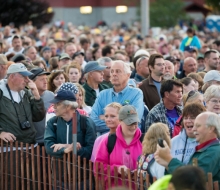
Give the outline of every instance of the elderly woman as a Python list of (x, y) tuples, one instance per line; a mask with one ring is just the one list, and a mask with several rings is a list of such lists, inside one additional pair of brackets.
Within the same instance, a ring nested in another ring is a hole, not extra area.
[(201, 113), (206, 111), (205, 107), (200, 103), (191, 103), (184, 107), (182, 117), (182, 128), (180, 133), (171, 140), (171, 153), (174, 158), (176, 158), (185, 164), (187, 164), (188, 163), (190, 158), (194, 152), (195, 151), (195, 147), (199, 144), (196, 141), (195, 136), (192, 129), (194, 125), (195, 118)]
[(220, 113), (220, 86), (216, 85), (210, 85), (212, 86), (208, 87), (204, 94), (204, 98), (207, 110), (208, 111), (213, 112), (219, 115)]
[(159, 138), (165, 140), (170, 147), (170, 135), (168, 126), (162, 123), (154, 123), (156, 124), (152, 124), (147, 132), (144, 137), (144, 139), (142, 145), (143, 145), (142, 154), (139, 158), (138, 161), (138, 173), (140, 176), (142, 172), (144, 179), (146, 179), (146, 174), (148, 173), (150, 177), (150, 182), (152, 183), (153, 181), (153, 177), (156, 177), (158, 179), (165, 175), (164, 174), (165, 168), (157, 163), (154, 158), (154, 154), (156, 151), (156, 149), (158, 141)]
[[(57, 158), (62, 158), (64, 154), (72, 151), (73, 142), (72, 135), (72, 130), (73, 114), (76, 113), (77, 117), (77, 142), (76, 146), (77, 150), (77, 156), (81, 157), (81, 162), (83, 161), (82, 159), (85, 158), (89, 161), (92, 151), (93, 145), (95, 140), (94, 123), (90, 118), (81, 116), (76, 109), (78, 106), (75, 95), (71, 91), (67, 90), (59, 90), (53, 100), (51, 100), (51, 103), (54, 103), (55, 112), (56, 116), (52, 117), (47, 123), (47, 127), (45, 129), (44, 139), (45, 147), (47, 154)], [(80, 189), (84, 189), (82, 185)], [(82, 123), (81, 120), (85, 120)], [(63, 181), (63, 175), (62, 177), (62, 183)], [(80, 179), (83, 180), (83, 178)], [(83, 183), (80, 184), (83, 185)]]
[[(107, 166), (110, 165), (110, 175), (114, 177), (114, 168), (116, 165), (118, 172), (119, 176), (121, 176), (122, 168), (124, 169), (126, 175), (128, 169), (132, 170), (136, 170), (136, 162), (138, 157), (142, 151), (142, 145), (140, 139), (142, 135), (140, 129), (138, 128), (138, 124), (139, 120), (137, 112), (134, 106), (130, 105), (125, 105), (120, 109), (119, 113), (119, 117), (120, 123), (116, 130), (116, 135), (108, 136), (102, 140), (97, 151), (95, 162), (102, 162), (104, 166), (104, 170), (106, 183), (107, 186)], [(111, 150), (109, 147), (109, 142), (114, 136), (116, 140), (111, 143)], [(111, 181), (114, 187), (114, 178), (111, 178)], [(122, 182), (119, 178), (119, 186)]]

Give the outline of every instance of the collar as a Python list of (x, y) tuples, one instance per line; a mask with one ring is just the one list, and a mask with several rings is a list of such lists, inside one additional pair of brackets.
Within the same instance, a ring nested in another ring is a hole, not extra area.
[[(168, 110), (165, 106), (163, 102), (163, 99), (161, 99), (160, 102), (162, 108), (164, 109), (165, 113), (167, 113), (167, 109)], [(175, 106), (177, 112), (180, 117), (182, 113), (182, 112), (179, 106)]]
[(139, 79), (137, 80), (139, 81), (143, 81), (145, 78), (140, 75), (136, 73), (135, 76), (135, 78)]
[(197, 146), (196, 147), (196, 151), (201, 152), (208, 148), (210, 146), (215, 144), (219, 144), (219, 140), (216, 138), (209, 140)]
[(116, 93), (120, 94), (118, 93), (122, 94), (126, 93), (126, 91), (130, 88), (132, 88), (127, 85), (123, 90), (119, 92), (115, 92), (114, 90), (114, 86), (113, 88), (111, 88), (112, 93), (115, 95)]

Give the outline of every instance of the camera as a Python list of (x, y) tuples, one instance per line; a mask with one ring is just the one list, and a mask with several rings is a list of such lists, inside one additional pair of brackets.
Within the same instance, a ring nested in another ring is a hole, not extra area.
[(31, 126), (29, 121), (23, 121), (25, 122), (21, 122), (20, 125), (21, 129), (24, 130), (29, 129)]

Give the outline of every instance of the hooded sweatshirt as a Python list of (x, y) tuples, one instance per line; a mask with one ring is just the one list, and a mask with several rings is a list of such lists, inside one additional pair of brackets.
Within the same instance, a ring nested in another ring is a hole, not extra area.
[[(142, 145), (140, 141), (141, 133), (140, 129), (138, 127), (134, 135), (133, 139), (129, 145), (127, 145), (122, 133), (122, 129), (121, 125), (119, 125), (116, 130), (116, 135), (117, 137), (115, 145), (110, 155), (109, 155), (107, 147), (108, 137), (107, 135), (101, 142), (97, 151), (95, 162), (102, 162), (104, 167), (104, 173), (107, 174), (107, 166), (110, 165), (110, 172), (111, 176), (114, 176), (114, 166), (119, 167), (123, 165), (127, 166), (131, 171), (136, 169), (137, 167), (137, 161), (138, 157), (142, 152)], [(114, 178), (111, 178), (111, 184), (114, 184)], [(119, 185), (123, 182), (119, 179), (118, 183)], [(105, 175), (105, 180), (107, 183), (107, 175)], [(120, 179), (120, 175), (119, 173), (119, 177)]]
[[(180, 135), (175, 136), (171, 141), (171, 154), (173, 158), (177, 158), (178, 160), (182, 161), (182, 157), (183, 158), (183, 162), (184, 164), (188, 164), (189, 161), (191, 156), (194, 154), (195, 150), (195, 147), (199, 144), (196, 141), (196, 139), (188, 138), (187, 137), (185, 130), (184, 128), (179, 134)], [(185, 153), (183, 156), (184, 148), (185, 146)], [(186, 141), (187, 138), (187, 143)]]

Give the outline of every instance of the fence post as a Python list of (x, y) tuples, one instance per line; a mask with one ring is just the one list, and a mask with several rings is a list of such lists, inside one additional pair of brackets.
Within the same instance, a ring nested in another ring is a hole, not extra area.
[(15, 144), (16, 150), (16, 190), (19, 190), (19, 167), (20, 163), (19, 162), (18, 147), (18, 142), (17, 140)]
[(76, 147), (77, 143), (77, 113), (75, 113), (77, 112), (73, 113), (72, 124), (72, 133), (73, 149), (73, 164), (72, 162), (73, 166), (73, 185), (75, 190), (77, 189), (77, 151)]
[(4, 176), (3, 168), (4, 166), (4, 159), (3, 154), (4, 150), (3, 145), (3, 141), (1, 138), (1, 146), (0, 151), (1, 149), (0, 153), (1, 151), (1, 165), (0, 170), (1, 174), (0, 172), (1, 184), (1, 189), (3, 189), (3, 186), (4, 182), (3, 184)]

